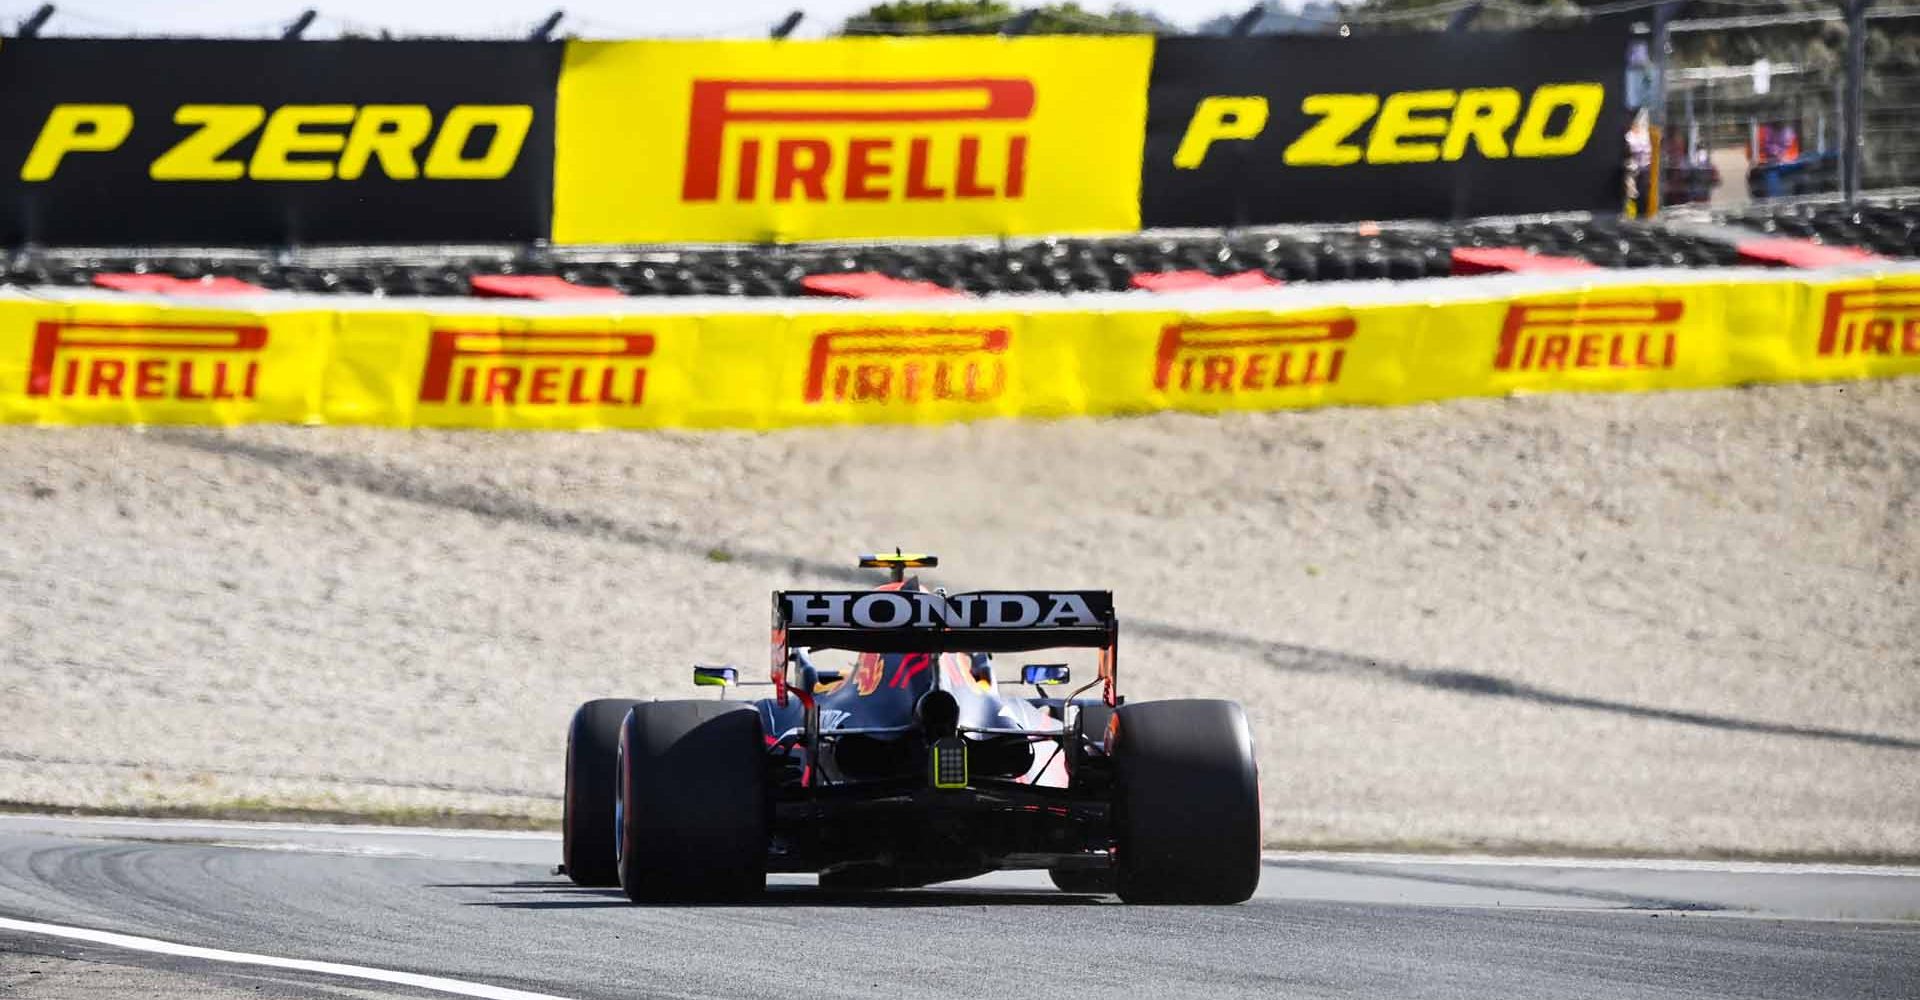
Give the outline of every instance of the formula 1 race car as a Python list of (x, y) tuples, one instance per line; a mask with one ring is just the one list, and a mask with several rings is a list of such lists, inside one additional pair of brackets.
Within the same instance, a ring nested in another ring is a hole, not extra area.
[[(567, 741), (562, 870), (581, 886), (621, 886), (632, 900), (735, 899), (761, 893), (769, 872), (817, 872), (824, 889), (874, 889), (917, 886), (1004, 869), (1045, 869), (1064, 892), (1117, 894), (1126, 902), (1235, 903), (1251, 897), (1260, 874), (1260, 810), (1255, 757), (1244, 712), (1231, 700), (1185, 700), (1127, 703), (1116, 693), (1118, 624), (1109, 591), (927, 591), (905, 570), (936, 565), (935, 557), (897, 553), (862, 557), (859, 566), (891, 570), (891, 581), (869, 591), (774, 592), (770, 697), (752, 702), (726, 700), (727, 689), (742, 683), (736, 666), (695, 666), (695, 684), (719, 687), (719, 700), (594, 699), (576, 710)], [(994, 655), (1071, 647), (1099, 650), (1097, 677), (1064, 698), (1045, 694), (1071, 679), (1068, 663), (1029, 663), (1002, 679)], [(845, 672), (820, 665), (828, 650), (856, 654)], [(1012, 682), (1033, 688), (1033, 696), (1002, 694)], [(1078, 698), (1097, 685), (1101, 698)]]

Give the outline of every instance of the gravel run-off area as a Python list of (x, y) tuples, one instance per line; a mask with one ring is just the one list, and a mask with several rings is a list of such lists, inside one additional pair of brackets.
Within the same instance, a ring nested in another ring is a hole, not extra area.
[(1564, 395), (1380, 409), (754, 433), (539, 434), (284, 427), (0, 429), (0, 801), (31, 806), (232, 811), (280, 807), (396, 815), (424, 809), (557, 817), (565, 723), (577, 702), (601, 695), (688, 695), (692, 661), (764, 664), (769, 589), (846, 582), (856, 552), (898, 545), (943, 556), (930, 581), (954, 587), (1111, 587), (1123, 613), (1122, 688), (1132, 699), (1232, 694), (1253, 719), (1271, 843), (1916, 858), (1920, 840), (1920, 379), (1643, 395)]

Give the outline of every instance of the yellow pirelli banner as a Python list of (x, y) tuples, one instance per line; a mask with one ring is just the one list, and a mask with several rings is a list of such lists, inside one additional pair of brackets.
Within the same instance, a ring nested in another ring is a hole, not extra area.
[(17, 423), (321, 423), (522, 429), (749, 428), (1102, 415), (1174, 410), (1207, 412), (1404, 403), (1533, 392), (1686, 389), (1770, 381), (1848, 379), (1920, 374), (1920, 272), (1886, 274), (1587, 284), (1519, 295), (1476, 297), (1448, 284), (1449, 298), (1335, 306), (1289, 294), (1185, 300), (1133, 295), (1021, 302), (984, 300), (943, 307), (794, 303), (767, 307), (704, 299), (672, 312), (437, 309), (432, 304), (321, 308), (311, 299), (254, 298), (251, 309), (83, 301), (0, 300), (0, 420)]
[(1144, 37), (862, 38), (819, 41), (674, 41), (576, 42), (568, 44), (558, 90), (553, 240), (565, 244), (731, 241), (743, 242), (1134, 231), (1139, 228), (1139, 184), (1152, 39)]
[(319, 419), (323, 381), (336, 340), (337, 314), (327, 310), (256, 312), (181, 308), (155, 304), (80, 304), (20, 300), (0, 302), (0, 420), (48, 424), (134, 423), (232, 424), (258, 422), (309, 422)]

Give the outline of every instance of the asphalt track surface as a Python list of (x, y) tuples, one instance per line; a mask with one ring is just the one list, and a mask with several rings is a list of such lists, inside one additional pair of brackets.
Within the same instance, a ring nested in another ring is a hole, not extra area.
[[(582, 889), (548, 873), (559, 852), (554, 836), (0, 816), (0, 959), (112, 970), (78, 995), (139, 995), (186, 977), (186, 996), (547, 996), (577, 998), (722, 997), (1030, 997), (1041, 994), (1173, 997), (1920, 997), (1920, 869), (1863, 866), (1270, 854), (1258, 897), (1239, 907), (1127, 907), (1107, 898), (1059, 894), (1033, 873), (1004, 873), (925, 890), (856, 895), (822, 893), (805, 877), (777, 877), (764, 900), (740, 906), (635, 907), (614, 891)], [(168, 944), (169, 954), (58, 935), (46, 925), (128, 934)], [(281, 967), (217, 961), (174, 944), (287, 960)], [(386, 976), (386, 981), (299, 966), (337, 962)]]

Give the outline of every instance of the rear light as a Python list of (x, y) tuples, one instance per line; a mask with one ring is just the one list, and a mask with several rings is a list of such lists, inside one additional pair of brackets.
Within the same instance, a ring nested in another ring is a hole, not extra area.
[(968, 748), (967, 741), (957, 736), (948, 736), (932, 742), (930, 757), (931, 782), (936, 789), (959, 789), (967, 787), (969, 780)]

